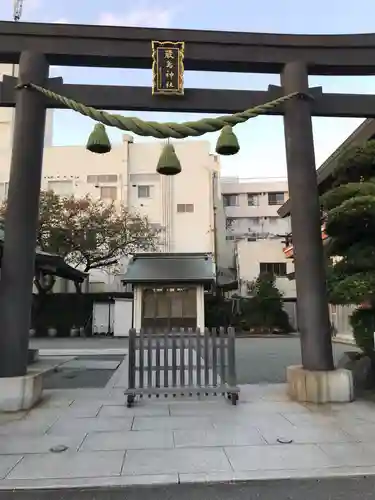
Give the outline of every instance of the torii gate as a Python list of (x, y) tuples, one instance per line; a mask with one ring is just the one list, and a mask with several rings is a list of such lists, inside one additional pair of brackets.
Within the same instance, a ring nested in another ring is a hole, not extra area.
[[(324, 94), (321, 88), (309, 88), (307, 75), (374, 75), (375, 35), (287, 35), (156, 29), (0, 22), (0, 63), (19, 64), (19, 88), (15, 90), (16, 81), (6, 76), (0, 87), (0, 106), (16, 106), (16, 112), (5, 232), (6, 232), (0, 284), (0, 378), (22, 376), (26, 373), (35, 243), (43, 152), (43, 142), (46, 107), (61, 108), (62, 104), (28, 88), (30, 83), (49, 89), (92, 107), (113, 110), (134, 110), (221, 113), (238, 112), (283, 96), (295, 94), (296, 98), (287, 100), (282, 106), (270, 109), (268, 114), (281, 114), (284, 118), (288, 179), (291, 204), (293, 242), (295, 250), (295, 268), (303, 370), (289, 372), (291, 395), (299, 399), (316, 400), (307, 387), (312, 376), (315, 383), (332, 389), (334, 373), (321, 235), (319, 202), (316, 181), (312, 116), (375, 118), (375, 95)], [(48, 79), (49, 65), (136, 68), (152, 68), (151, 45), (152, 40), (179, 40), (185, 43), (185, 70), (266, 73), (281, 73), (281, 87), (271, 85), (267, 91), (186, 89), (183, 96), (152, 95), (150, 87), (137, 87), (63, 84), (60, 78)], [(304, 395), (298, 392), (302, 382)]]

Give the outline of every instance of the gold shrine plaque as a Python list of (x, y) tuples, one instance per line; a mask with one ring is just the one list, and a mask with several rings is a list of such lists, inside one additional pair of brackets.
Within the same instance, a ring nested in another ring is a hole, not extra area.
[(153, 79), (152, 86), (152, 95), (184, 95), (184, 84), (183, 80), (184, 72), (184, 42), (172, 42), (168, 41), (164, 42), (156, 41), (152, 41), (152, 75)]

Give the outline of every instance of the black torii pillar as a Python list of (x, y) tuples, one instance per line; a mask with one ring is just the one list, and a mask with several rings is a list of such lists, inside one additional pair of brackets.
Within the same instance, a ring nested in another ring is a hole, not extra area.
[[(17, 93), (14, 132), (5, 227), (5, 237), (2, 260), (0, 287), (0, 377), (12, 377), (25, 375), (27, 370), (28, 345), (32, 300), (32, 292), (35, 262), (36, 233), (37, 229), (42, 169), (46, 110), (45, 97), (39, 93), (22, 87)], [(45, 87), (48, 78), (49, 66), (43, 54), (26, 51), (20, 55), (18, 84), (34, 83)]]
[[(285, 102), (284, 127), (285, 135), (289, 191), (291, 206), (291, 225), (293, 241), (299, 328), (301, 335), (302, 368), (313, 371), (329, 371), (334, 369), (330, 328), (323, 247), (321, 233), (320, 207), (318, 194), (310, 100), (305, 96)], [(307, 66), (301, 62), (289, 62), (284, 68), (281, 80), (285, 95), (295, 92), (309, 93)]]

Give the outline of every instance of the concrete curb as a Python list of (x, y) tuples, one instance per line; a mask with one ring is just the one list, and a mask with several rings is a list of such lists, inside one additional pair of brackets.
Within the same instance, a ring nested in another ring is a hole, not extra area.
[(148, 475), (88, 478), (36, 480), (0, 480), (0, 493), (9, 491), (16, 492), (28, 491), (32, 492), (45, 491), (68, 490), (84, 492), (96, 489), (100, 491), (110, 491), (116, 489), (125, 490), (132, 487), (151, 487), (182, 486), (190, 484), (238, 484), (256, 481), (263, 483), (284, 480), (313, 480), (369, 476), (375, 476), (375, 466), (360, 466), (356, 467), (328, 467), (319, 469), (283, 470), (272, 470), (236, 472), (200, 473), (193, 474), (177, 473), (165, 475)]
[(56, 356), (61, 357), (70, 356), (80, 356), (91, 355), (95, 356), (112, 355), (127, 355), (129, 349), (124, 348), (90, 349), (67, 349), (61, 348), (63, 349), (39, 349), (39, 357), (48, 356)]

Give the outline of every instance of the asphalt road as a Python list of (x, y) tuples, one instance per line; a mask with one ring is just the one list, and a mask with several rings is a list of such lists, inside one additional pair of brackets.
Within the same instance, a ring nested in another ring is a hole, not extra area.
[(244, 483), (220, 484), (185, 484), (167, 486), (139, 487), (129, 487), (121, 489), (112, 489), (108, 488), (92, 490), (46, 490), (14, 491), (0, 492), (0, 500), (371, 500), (375, 499), (375, 477), (345, 477), (337, 479), (305, 480), (252, 481)]
[[(239, 384), (279, 383), (285, 382), (287, 366), (301, 363), (300, 344), (299, 338), (294, 336), (289, 338), (236, 338), (236, 345), (237, 375)], [(95, 338), (93, 339), (31, 339), (31, 347), (42, 349), (96, 349), (127, 348), (127, 339)], [(335, 343), (333, 347), (336, 362), (345, 351), (356, 349), (353, 346)], [(98, 357), (87, 356), (88, 358), (101, 359), (116, 359), (120, 356), (106, 355)], [(102, 387), (102, 383), (99, 379), (96, 385), (94, 380), (92, 386)], [(95, 373), (90, 376), (95, 377)]]
[[(287, 366), (301, 364), (300, 341), (296, 336), (291, 338), (240, 338), (236, 339), (236, 355), (238, 384), (281, 383), (285, 382)], [(333, 347), (335, 360), (337, 361), (345, 351), (349, 351), (356, 348), (349, 345), (334, 343)]]

